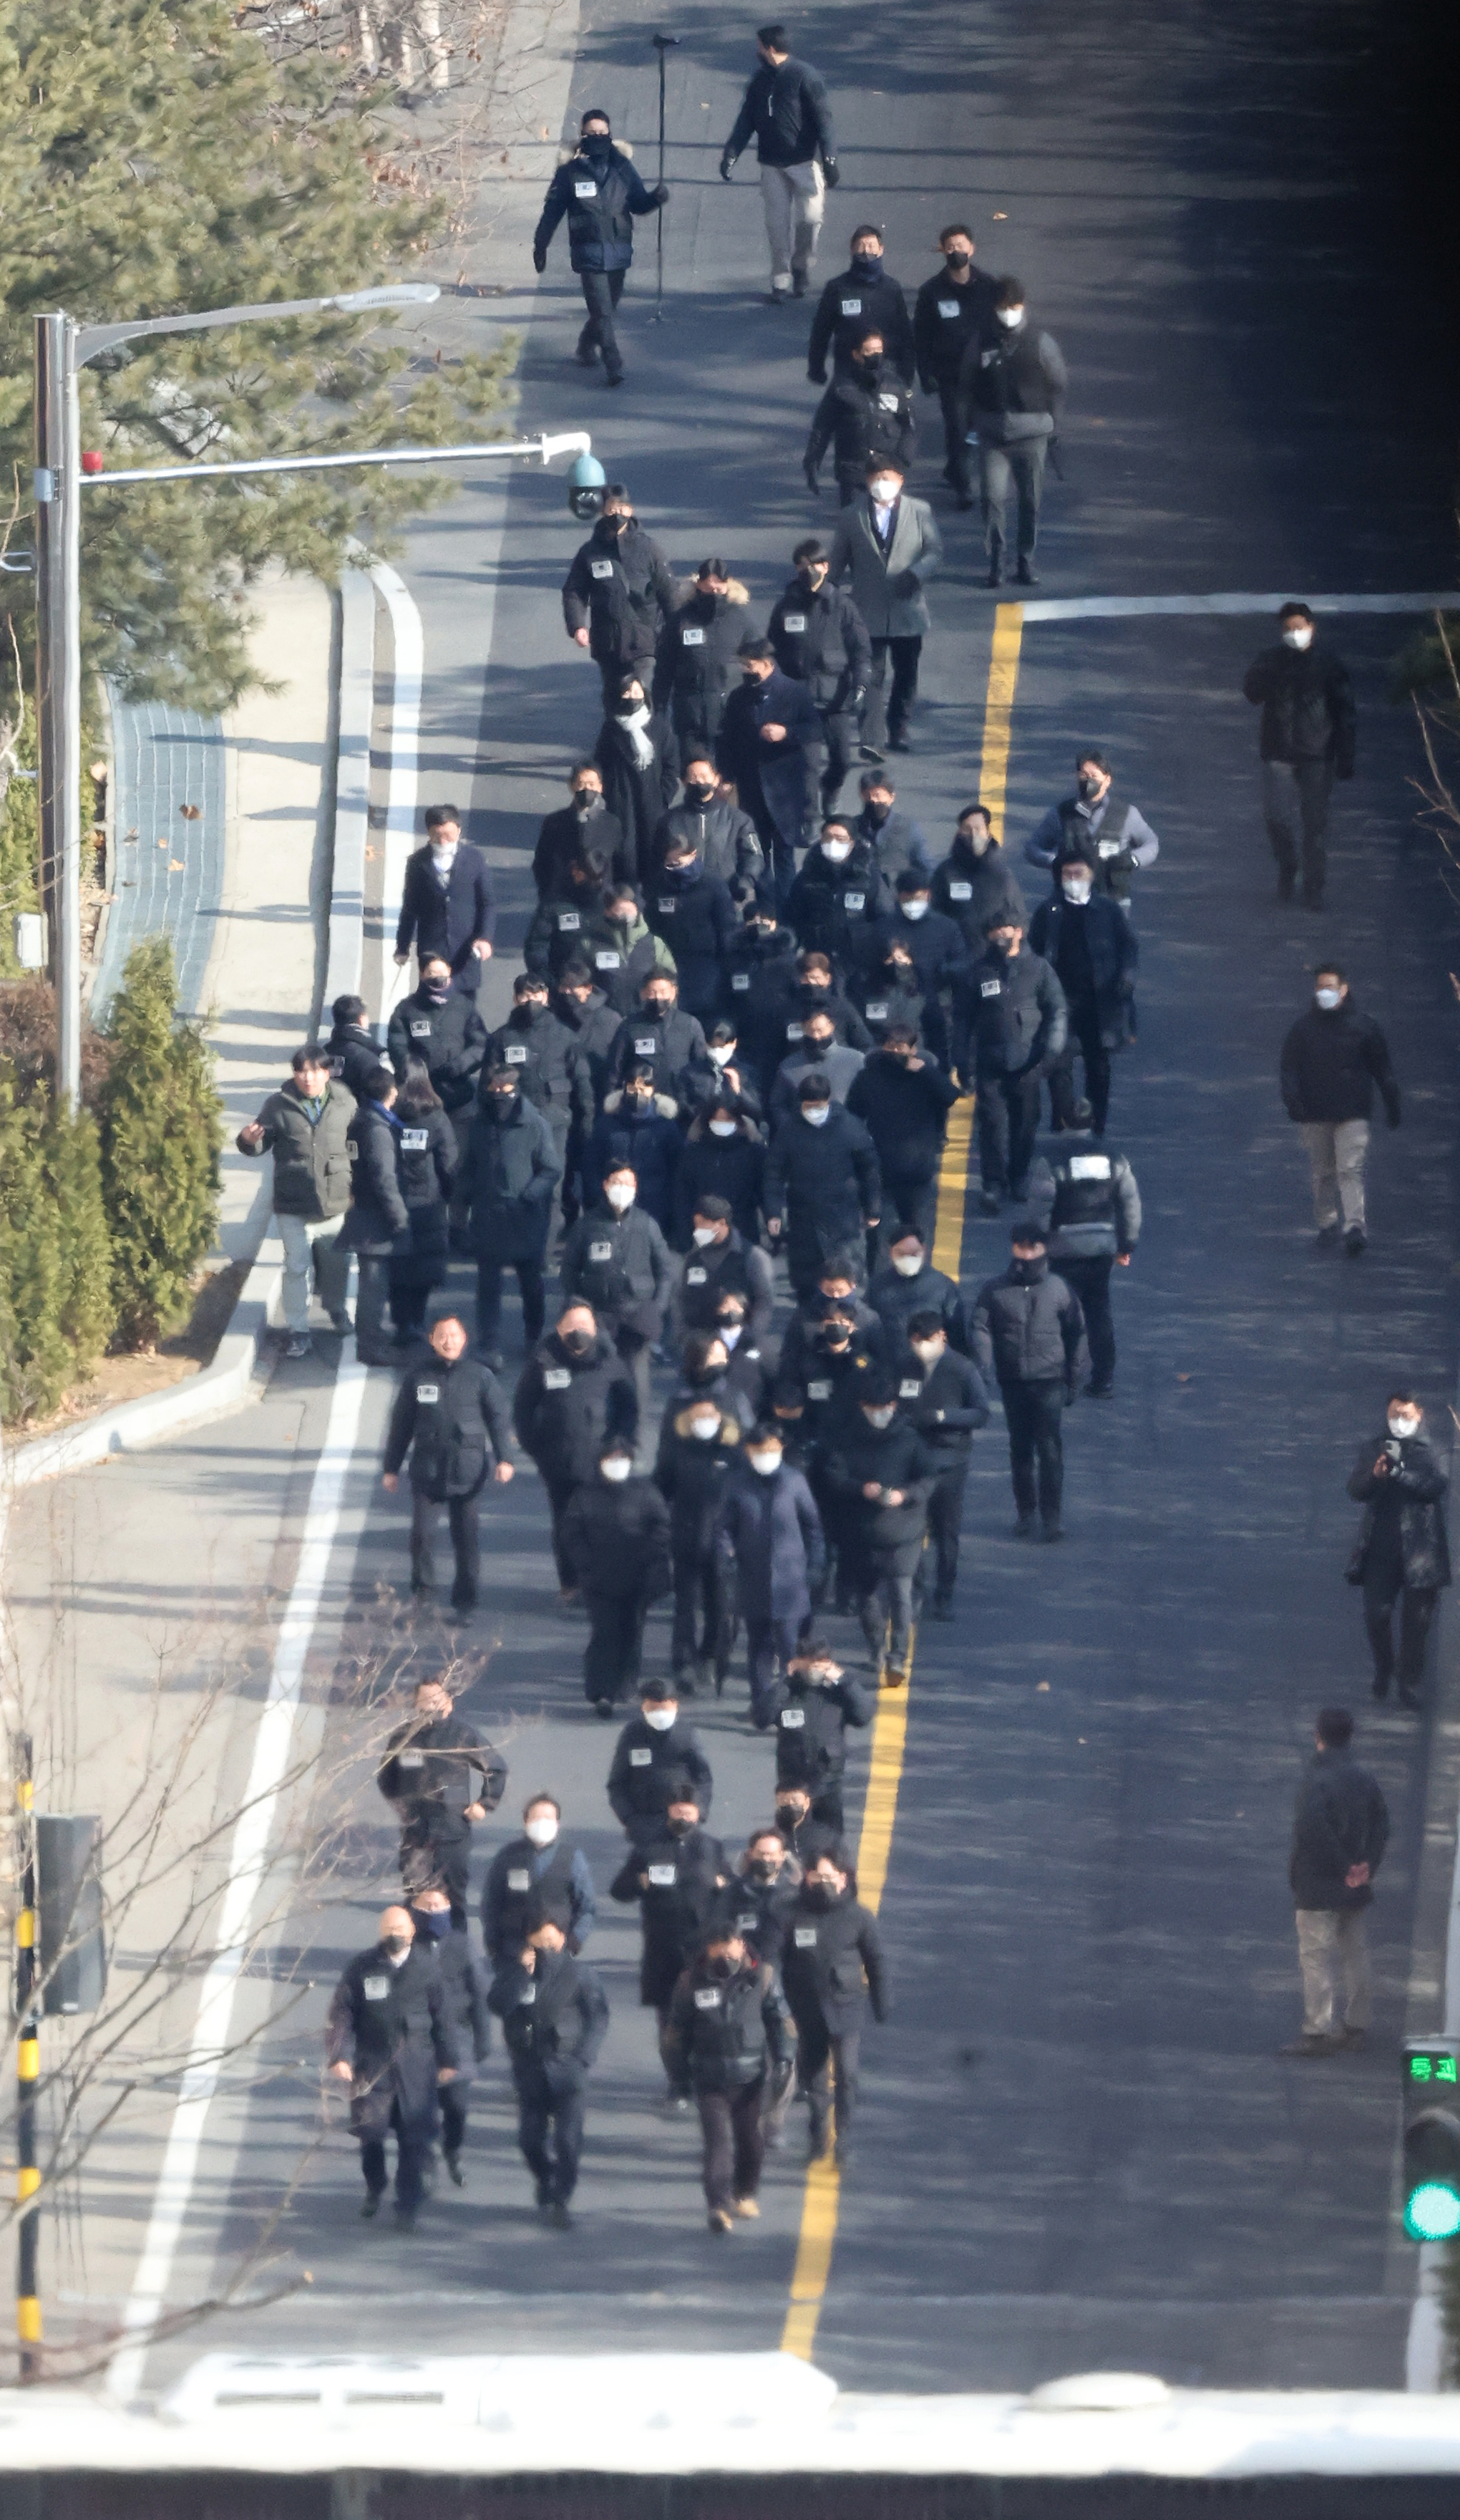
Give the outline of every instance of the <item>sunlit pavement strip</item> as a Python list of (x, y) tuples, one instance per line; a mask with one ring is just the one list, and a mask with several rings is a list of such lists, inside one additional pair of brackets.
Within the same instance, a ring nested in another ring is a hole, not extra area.
[(1397, 614), (1460, 609), (1460, 593), (1368, 594), (1308, 595), (1301, 588), (1291, 587), (1278, 593), (1228, 593), (1137, 597), (1101, 597), (1040, 600), (1017, 606), (999, 606), (997, 619), (1010, 614), (1029, 622), (1179, 616), (1275, 614), (1283, 603), (1303, 600), (1314, 614), (1375, 613)]

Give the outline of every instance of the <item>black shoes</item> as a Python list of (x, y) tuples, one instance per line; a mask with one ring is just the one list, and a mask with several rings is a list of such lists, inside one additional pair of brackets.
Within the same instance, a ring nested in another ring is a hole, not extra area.
[(1343, 1239), (1346, 1256), (1354, 1261), (1363, 1255), (1366, 1248), (1366, 1235), (1363, 1229), (1357, 1226), (1351, 1226), (1345, 1232)]
[(930, 1614), (931, 1618), (940, 1623), (953, 1623), (956, 1615), (951, 1598), (935, 1598), (931, 1605)]
[(985, 583), (991, 589), (995, 589), (1001, 586), (1003, 579), (1002, 565), (999, 558), (995, 558), (991, 562)]
[(1321, 2034), (1304, 2033), (1297, 2040), (1284, 2044), (1278, 2050), (1279, 2054), (1296, 2058), (1312, 2059), (1335, 2055), (1343, 2050), (1348, 2042), (1343, 2034)]
[(360, 2218), (367, 2221), (374, 2220), (378, 2214), (381, 2202), (381, 2193), (376, 2191), (368, 2191), (360, 2209)]
[(1010, 1536), (1016, 1541), (1033, 1542), (1036, 1538), (1039, 1526), (1037, 1515), (1033, 1512), (1020, 1514)]
[(980, 1192), (979, 1202), (980, 1212), (986, 1216), (994, 1217), (1000, 1213), (1002, 1205), (1002, 1194), (995, 1189), (987, 1188)]
[(804, 271), (793, 270), (791, 295), (796, 298), (804, 298), (807, 293), (809, 285), (809, 275)]
[(905, 732), (900, 731), (889, 735), (888, 745), (889, 750), (902, 754), (911, 753), (912, 747), (911, 742)]
[(1016, 582), (1024, 586), (1036, 586), (1040, 582), (1028, 558), (1019, 558), (1016, 569)]
[(1335, 1220), (1317, 1230), (1315, 1241), (1318, 1248), (1332, 1248), (1338, 1246), (1341, 1231), (1339, 1221)]
[(458, 2187), (464, 2187), (465, 2183), (465, 2177), (461, 2165), (459, 2152), (447, 2149), (442, 2153), (451, 2182)]

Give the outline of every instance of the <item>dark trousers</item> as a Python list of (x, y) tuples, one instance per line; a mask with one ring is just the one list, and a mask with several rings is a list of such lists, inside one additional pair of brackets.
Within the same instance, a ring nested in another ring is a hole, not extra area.
[(621, 269), (606, 273), (586, 271), (579, 274), (588, 317), (579, 337), (578, 352), (581, 357), (591, 350), (601, 351), (606, 373), (611, 377), (622, 373), (623, 363), (617, 340), (613, 318), (622, 294), (627, 273)]
[(705, 1550), (676, 1547), (673, 1553), (674, 1606), (671, 1660), (674, 1675), (692, 1674), (700, 1661), (713, 1662), (717, 1680), (722, 1682), (729, 1667), (732, 1625), (727, 1611), (722, 1577), (713, 1547)]
[(1060, 1259), (1057, 1269), (1079, 1297), (1084, 1316), (1091, 1362), (1091, 1387), (1098, 1391), (1108, 1389), (1114, 1380), (1117, 1353), (1110, 1294), (1111, 1274), (1115, 1263), (1112, 1255)]
[(1047, 438), (1040, 437), (1005, 446), (982, 445), (980, 451), (980, 484), (987, 544), (991, 560), (1002, 554), (1007, 542), (1006, 510), (1011, 487), (1017, 497), (1017, 553), (1020, 558), (1032, 558), (1037, 544)]
[(935, 1602), (944, 1606), (951, 1599), (957, 1576), (960, 1528), (969, 1464), (965, 1459), (938, 1472), (929, 1503), (928, 1533), (935, 1563)]
[(367, 1365), (395, 1364), (398, 1359), (387, 1344), (384, 1327), (385, 1310), (390, 1291), (390, 1263), (388, 1255), (360, 1253), (357, 1257), (358, 1269), (355, 1326), (357, 1359)]
[(562, 1515), (579, 1483), (562, 1475), (543, 1472), (542, 1477), (549, 1498), (552, 1520), (553, 1553), (560, 1588), (570, 1590), (572, 1579), (563, 1559), (560, 1542), (560, 1528)]
[(890, 1552), (859, 1549), (853, 1572), (857, 1591), (857, 1610), (871, 1658), (880, 1665), (885, 1638), (889, 1666), (906, 1672), (909, 1650), (915, 1567), (903, 1574)]
[[(423, 2170), (428, 2146), (422, 2132), (414, 2126), (408, 2134), (403, 2124), (398, 2101), (392, 2101), (390, 2128), (396, 2138), (397, 2154), (395, 2200), (400, 2213), (414, 2215), (420, 2203), (423, 2190)], [(387, 2183), (386, 2149), (384, 2137), (361, 2136), (360, 2140), (362, 2170), (368, 2191), (375, 2196), (383, 2193)]]
[(956, 375), (938, 380), (937, 389), (942, 414), (945, 445), (944, 476), (965, 501), (969, 495), (968, 451), (965, 444), (965, 426), (959, 407)]
[(587, 2096), (581, 2087), (554, 2092), (534, 2062), (513, 2066), (519, 2112), (518, 2144), (537, 2182), (539, 2202), (568, 2204), (578, 2182)]
[(410, 1275), (397, 1274), (393, 1269), (389, 1281), (389, 1305), (400, 1343), (421, 1331), (429, 1297), (439, 1280), (430, 1280), (413, 1268)]
[(1100, 1021), (1093, 1007), (1071, 1004), (1069, 1008), (1069, 1031), (1064, 1049), (1048, 1074), (1052, 1117), (1055, 1128), (1073, 1126), (1075, 1058), (1078, 1050), (1084, 1065), (1084, 1096), (1091, 1105), (1091, 1126), (1096, 1134), (1103, 1134), (1107, 1119), (1112, 1074), (1111, 1053), (1102, 1043)]
[(811, 814), (829, 815), (835, 808), (852, 766), (859, 736), (857, 719), (851, 711), (823, 708), (819, 710), (823, 741), (816, 755), (808, 754), (808, 809)]
[(709, 2211), (729, 2211), (734, 2199), (756, 2195), (763, 2166), (765, 2143), (761, 2115), (766, 2077), (762, 2075), (730, 2092), (702, 2092), (697, 2094), (704, 2142), (703, 2171), (704, 2191)]
[(1262, 763), (1263, 817), (1279, 871), (1280, 891), (1290, 897), (1299, 865), (1299, 850), (1295, 823), (1301, 827), (1303, 892), (1305, 903), (1320, 902), (1326, 877), (1326, 830), (1334, 772), (1331, 762), (1306, 761), (1294, 764)]
[[(867, 686), (863, 731), (864, 742), (879, 750), (889, 737), (896, 739), (904, 734), (917, 695), (921, 635), (871, 639), (871, 670)], [(884, 716), (884, 686), (890, 657), (891, 663), (891, 690)]]
[(937, 1176), (913, 1179), (889, 1175), (884, 1168), (881, 1223), (878, 1229), (882, 1249), (886, 1250), (899, 1227), (916, 1229), (930, 1254), (935, 1235), (939, 1186)]
[(1020, 1520), (1033, 1516), (1037, 1508), (1046, 1528), (1059, 1524), (1062, 1495), (1062, 1435), (1063, 1384), (1057, 1380), (1000, 1383), (1008, 1432), (1013, 1491)]
[(746, 1619), (747, 1658), (752, 1713), (758, 1720), (766, 1696), (773, 1685), (775, 1661), (779, 1660), (782, 1670), (796, 1651), (801, 1633), (812, 1624), (809, 1618), (801, 1623), (791, 1620)]
[(833, 1832), (839, 1840), (845, 1835), (845, 1817), (842, 1777), (838, 1775), (822, 1781), (813, 1796), (811, 1817), (818, 1822)]
[(401, 1832), (400, 1867), (403, 1886), (410, 1892), (438, 1885), (448, 1893), (454, 1930), (466, 1931), (470, 1858), (469, 1823), (463, 1822), (460, 1833), (444, 1836), (410, 1822)]
[(1402, 1695), (1417, 1694), (1421, 1684), (1427, 1642), (1438, 1600), (1436, 1588), (1405, 1588), (1401, 1576), (1379, 1573), (1363, 1582), (1363, 1602), (1365, 1623), (1373, 1658), (1375, 1688), (1386, 1692), (1394, 1670), (1393, 1613), (1396, 1600), (1401, 1604), (1397, 1685)]
[(647, 1334), (620, 1323), (612, 1327), (613, 1341), (619, 1357), (628, 1367), (634, 1378), (641, 1420), (646, 1419), (650, 1401), (649, 1379), (651, 1341)]
[(638, 1680), (647, 1605), (640, 1596), (620, 1597), (586, 1592), (585, 1600), (590, 1622), (590, 1633), (583, 1663), (585, 1694), (592, 1704), (601, 1699), (612, 1701), (630, 1696)]
[(1023, 1196), (1040, 1119), (1040, 1084), (1037, 1077), (995, 1074), (977, 1078), (976, 1111), (981, 1177), (984, 1190)]
[(449, 2156), (459, 2153), (464, 2143), (467, 2119), (467, 2105), (470, 2093), (470, 2078), (466, 2077), (451, 2084), (439, 2086), (438, 2096), (441, 2120), (443, 2153)]
[(479, 1542), (478, 1492), (438, 1500), (418, 1490), (414, 1492), (411, 1540), (412, 1589), (427, 1589), (436, 1580), (431, 1537), (443, 1503), (447, 1511), (455, 1560), (455, 1576), (452, 1598), (457, 1606), (469, 1606), (476, 1601), (479, 1576)]
[(476, 1327), (479, 1347), (493, 1351), (499, 1346), (502, 1310), (502, 1284), (506, 1268), (514, 1269), (520, 1292), (525, 1345), (529, 1349), (541, 1338), (545, 1325), (546, 1302), (542, 1254), (534, 1258), (506, 1262), (479, 1256), (477, 1262)]
[(834, 2072), (835, 2116), (838, 2150), (850, 2142), (859, 2092), (860, 2028), (832, 2034), (819, 2016), (798, 2020), (798, 2080), (809, 2100), (814, 2138), (823, 2138), (832, 2109), (832, 2077)]

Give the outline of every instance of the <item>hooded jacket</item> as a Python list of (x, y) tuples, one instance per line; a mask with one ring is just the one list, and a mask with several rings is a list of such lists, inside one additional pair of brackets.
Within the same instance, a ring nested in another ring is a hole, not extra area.
[(334, 1022), (327, 1046), (330, 1056), (332, 1075), (358, 1102), (363, 1098), (366, 1083), (381, 1063), (379, 1048), (373, 1031), (365, 1024)]
[(590, 633), (590, 653), (600, 666), (634, 667), (654, 655), (662, 621), (674, 610), (675, 584), (659, 544), (631, 517), (621, 531), (610, 531), (608, 520), (600, 518), (592, 535), (575, 556), (562, 590), (563, 618), (569, 635), (586, 626)]
[(661, 628), (652, 682), (652, 705), (657, 709), (671, 708), (682, 742), (713, 741), (727, 693), (737, 675), (736, 650), (745, 630), (744, 617), (750, 593), (741, 581), (730, 579), (724, 595), (700, 589), (697, 580), (679, 592), (680, 600)]
[(811, 1126), (799, 1111), (777, 1130), (771, 1147), (766, 1175), (767, 1220), (787, 1221), (789, 1245), (800, 1260), (822, 1259), (856, 1246), (869, 1218), (881, 1215), (881, 1178), (874, 1146), (864, 1126), (834, 1102), (824, 1125)]
[(352, 1203), (340, 1232), (339, 1247), (373, 1257), (406, 1254), (411, 1248), (410, 1217), (400, 1183), (400, 1126), (389, 1109), (373, 1102), (358, 1105), (351, 1118), (347, 1143), (352, 1164)]
[(973, 1359), (985, 1375), (992, 1372), (1001, 1385), (1062, 1380), (1072, 1398), (1087, 1363), (1083, 1310), (1071, 1287), (1042, 1261), (1012, 1265), (1005, 1273), (985, 1282), (975, 1300), (972, 1319)]
[(662, 1421), (654, 1477), (669, 1508), (674, 1552), (702, 1559), (713, 1548), (716, 1528), (728, 1481), (737, 1461), (741, 1439), (740, 1429), (733, 1416), (722, 1410), (719, 1428), (713, 1440), (705, 1443), (691, 1432), (692, 1415), (705, 1404), (701, 1401), (672, 1408)]
[(398, 1180), (410, 1222), (410, 1251), (415, 1260), (443, 1260), (448, 1246), (448, 1204), (461, 1167), (456, 1135), (451, 1119), (443, 1108), (436, 1106), (415, 1114), (395, 1109), (393, 1115), (399, 1120)]
[(582, 143), (578, 151), (554, 171), (532, 244), (539, 270), (553, 237), (565, 216), (568, 222), (571, 266), (576, 273), (628, 270), (634, 255), (633, 218), (649, 214), (668, 197), (666, 187), (648, 191), (625, 152), (615, 145), (595, 153)]
[(610, 1434), (633, 1440), (638, 1428), (638, 1399), (632, 1375), (601, 1329), (597, 1331), (583, 1358), (571, 1356), (554, 1330), (541, 1341), (519, 1377), (513, 1397), (512, 1421), (518, 1441), (548, 1481), (557, 1487), (596, 1477), (600, 1443)]

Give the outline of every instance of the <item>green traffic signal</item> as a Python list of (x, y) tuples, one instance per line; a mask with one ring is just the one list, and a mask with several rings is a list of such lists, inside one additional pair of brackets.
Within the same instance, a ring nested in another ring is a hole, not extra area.
[(1460, 2234), (1460, 2195), (1454, 2187), (1429, 2180), (1416, 2186), (1406, 2200), (1403, 2219), (1406, 2235), (1420, 2242), (1449, 2241)]

